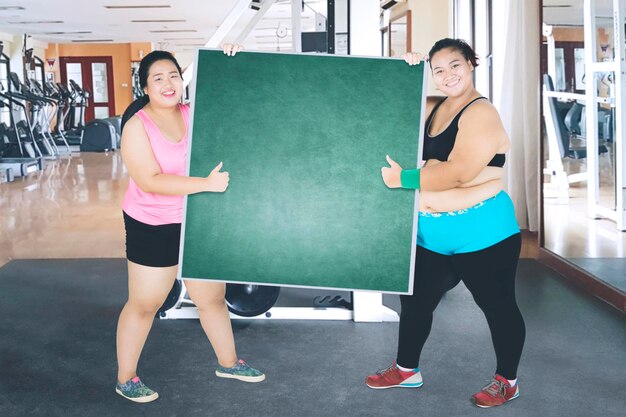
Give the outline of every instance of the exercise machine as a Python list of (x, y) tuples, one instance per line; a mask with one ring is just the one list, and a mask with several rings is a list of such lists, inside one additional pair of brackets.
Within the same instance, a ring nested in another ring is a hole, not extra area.
[[(310, 320), (352, 320), (360, 322), (371, 322), (398, 321), (399, 317), (396, 312), (382, 304), (382, 294), (371, 292), (357, 292), (335, 291), (330, 295), (319, 295), (319, 290), (314, 290), (316, 296), (312, 296), (313, 290), (307, 289), (258, 285), (252, 284), (226, 284), (226, 302), (232, 319), (287, 319)], [(166, 300), (158, 312), (157, 317), (164, 319), (198, 319), (198, 312), (193, 302), (189, 298), (184, 284), (177, 279)]]

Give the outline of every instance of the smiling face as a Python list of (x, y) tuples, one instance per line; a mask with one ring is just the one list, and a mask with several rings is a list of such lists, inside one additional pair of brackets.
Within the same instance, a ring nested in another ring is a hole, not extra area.
[(469, 88), (473, 88), (472, 72), (474, 68), (470, 61), (466, 60), (461, 52), (452, 48), (444, 48), (434, 54), (430, 59), (433, 77), (437, 89), (446, 95), (452, 97), (459, 96), (466, 92)]
[(171, 107), (177, 105), (182, 97), (183, 85), (182, 78), (177, 68), (173, 62), (166, 59), (155, 61), (149, 68), (146, 86), (143, 91), (149, 96), (151, 105), (156, 105), (162, 107)]

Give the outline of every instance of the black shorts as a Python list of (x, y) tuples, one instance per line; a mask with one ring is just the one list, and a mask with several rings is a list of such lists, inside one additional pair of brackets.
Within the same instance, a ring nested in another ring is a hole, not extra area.
[(141, 265), (155, 267), (166, 267), (173, 266), (178, 264), (181, 229), (181, 223), (158, 225), (149, 225), (138, 221), (132, 218), (123, 212), (124, 221), (126, 233), (126, 255), (128, 260)]

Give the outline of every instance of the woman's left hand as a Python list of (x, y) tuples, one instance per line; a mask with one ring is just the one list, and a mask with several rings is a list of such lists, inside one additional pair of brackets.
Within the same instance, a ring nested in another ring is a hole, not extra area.
[(222, 47), (224, 54), (228, 56), (233, 56), (238, 52), (239, 52), (244, 49), (241, 45), (235, 44), (223, 44)]
[(401, 177), (402, 167), (388, 156), (387, 154), (386, 159), (390, 167), (382, 167), (381, 172), (385, 185), (389, 188), (401, 188)]
[(401, 58), (405, 60), (409, 65), (418, 65), (422, 60), (426, 61), (427, 57), (418, 52), (409, 52), (402, 55)]

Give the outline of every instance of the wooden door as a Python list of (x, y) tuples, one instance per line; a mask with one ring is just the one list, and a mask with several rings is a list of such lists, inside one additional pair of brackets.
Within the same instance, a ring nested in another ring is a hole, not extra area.
[(114, 83), (113, 76), (112, 57), (60, 57), (61, 82), (68, 85), (71, 78), (83, 89), (90, 92), (90, 96), (84, 115), (84, 122), (86, 123), (96, 118), (100, 119), (115, 116)]

